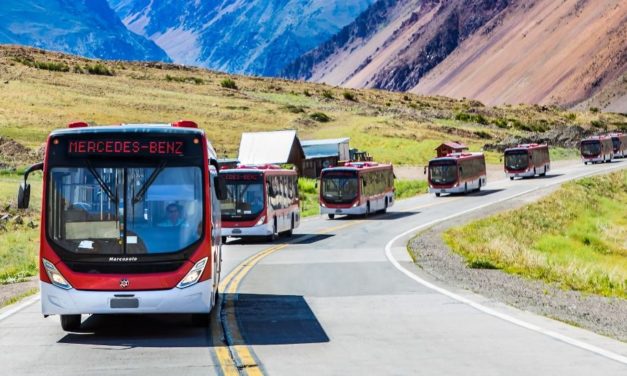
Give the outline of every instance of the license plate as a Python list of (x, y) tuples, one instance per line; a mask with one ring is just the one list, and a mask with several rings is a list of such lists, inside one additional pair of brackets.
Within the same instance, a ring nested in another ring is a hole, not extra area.
[(139, 306), (139, 302), (137, 298), (114, 298), (110, 300), (110, 306), (112, 309), (121, 308), (138, 308)]
[(232, 232), (234, 234), (241, 234), (242, 231), (239, 229), (233, 229)]
[(335, 213), (339, 213), (337, 214), (342, 213), (342, 210), (341, 209), (337, 209), (336, 208)]

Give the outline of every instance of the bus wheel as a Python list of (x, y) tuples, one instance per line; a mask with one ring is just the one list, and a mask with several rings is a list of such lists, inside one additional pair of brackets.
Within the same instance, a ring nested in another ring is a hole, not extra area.
[(543, 177), (546, 176), (547, 170), (547, 168), (545, 164), (543, 171), (543, 172), (539, 175)]
[(514, 177), (512, 176), (510, 176), (510, 180), (513, 181), (514, 179)]
[(221, 239), (222, 244), (226, 244), (227, 240), (227, 236), (222, 236)]
[(294, 215), (292, 214), (291, 221), (291, 225), (290, 230), (289, 230), (285, 233), (289, 236), (292, 236), (293, 234), (295, 220), (294, 222)]
[(79, 329), (80, 329), (81, 323), (81, 315), (79, 314), (77, 315), (60, 315), (60, 320), (62, 329), (65, 331), (75, 331)]
[(335, 215), (333, 214), (328, 214), (328, 218), (331, 220), (333, 220), (335, 217)]
[(365, 217), (369, 216), (370, 214), (370, 202), (367, 202)]
[(267, 240), (270, 241), (274, 241), (279, 238), (278, 237), (277, 222), (277, 220), (275, 216), (273, 226), (273, 230), (272, 234), (267, 237)]

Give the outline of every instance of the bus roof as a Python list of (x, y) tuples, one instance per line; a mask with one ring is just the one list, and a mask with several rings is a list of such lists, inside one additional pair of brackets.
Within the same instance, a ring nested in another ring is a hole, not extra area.
[(598, 135), (596, 136), (590, 136), (586, 138), (583, 139), (582, 142), (585, 141), (597, 141), (609, 139), (612, 137), (605, 135)]
[(482, 153), (477, 152), (473, 153), (469, 152), (466, 152), (462, 153), (452, 153), (445, 156), (431, 159), (430, 162), (435, 161), (441, 161), (452, 160), (456, 161), (459, 160), (470, 159), (480, 157), (484, 157), (484, 154)]
[(520, 144), (515, 147), (508, 148), (503, 151), (506, 152), (516, 150), (521, 150), (540, 149), (547, 148), (548, 150), (548, 145), (546, 144), (528, 143), (530, 144)]
[(335, 166), (322, 169), (322, 172), (335, 171), (364, 171), (382, 169), (392, 168), (392, 164), (385, 164), (374, 162), (349, 162), (341, 166)]
[(74, 127), (52, 130), (51, 135), (85, 134), (96, 134), (119, 133), (136, 133), (169, 134), (196, 134), (200, 135), (204, 134), (203, 130), (195, 128), (181, 127), (172, 126), (172, 124), (121, 124), (117, 125), (93, 126)]
[(296, 170), (290, 169), (285, 169), (278, 165), (272, 164), (264, 164), (262, 165), (240, 165), (235, 168), (222, 169), (220, 172), (231, 173), (257, 173), (274, 172), (272, 171), (281, 172), (291, 172), (296, 173)]

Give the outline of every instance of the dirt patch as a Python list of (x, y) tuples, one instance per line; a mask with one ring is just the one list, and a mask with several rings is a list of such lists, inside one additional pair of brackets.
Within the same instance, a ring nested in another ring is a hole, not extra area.
[(39, 157), (40, 152), (36, 152), (25, 146), (9, 138), (0, 136), (0, 168), (14, 167), (20, 164), (30, 163)]
[(508, 137), (502, 140), (501, 142), (492, 144), (485, 144), (483, 148), (488, 151), (496, 151), (501, 152), (510, 147), (513, 147), (519, 144), (532, 143), (548, 144), (553, 146), (557, 146), (565, 148), (577, 148), (582, 139), (593, 134), (594, 130), (585, 129), (579, 126), (558, 126), (546, 132), (538, 133), (531, 133), (525, 136), (517, 137)]
[(419, 266), (425, 271), (438, 279), (524, 310), (549, 317), (627, 342), (627, 300), (616, 298), (610, 298), (561, 289), (558, 285), (507, 274), (499, 270), (469, 268), (462, 257), (452, 252), (442, 239), (442, 232), (451, 227), (459, 226), (479, 218), (525, 205), (557, 188), (553, 188), (527, 197), (512, 200), (475, 212), (471, 215), (434, 226), (410, 241), (409, 248)]

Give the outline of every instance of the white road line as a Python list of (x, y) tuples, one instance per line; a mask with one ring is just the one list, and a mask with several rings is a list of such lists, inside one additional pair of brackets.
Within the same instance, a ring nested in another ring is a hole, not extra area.
[[(488, 203), (415, 227), (398, 235), (388, 242), (385, 247), (385, 253), (388, 260), (400, 271), (416, 282), (426, 287), (436, 291), (455, 300), (468, 305), (480, 311), (524, 328), (534, 331), (582, 349), (589, 351), (620, 363), (627, 364), (627, 357), (569, 337), (527, 322), (483, 305), (422, 279), (405, 268), (393, 257), (391, 252), (393, 243), (404, 237), (434, 225), (469, 213), (478, 210), (542, 189), (563, 183), (563, 182), (554, 182), (518, 193), (498, 200), (494, 202)], [(579, 178), (590, 174), (586, 173), (576, 176)], [(604, 172), (613, 170), (617, 168), (607, 168)]]
[(5, 319), (27, 307), (34, 303), (40, 299), (40, 295), (36, 294), (35, 296), (32, 296), (23, 300), (19, 303), (2, 313), (0, 313), (0, 321), (4, 320)]

